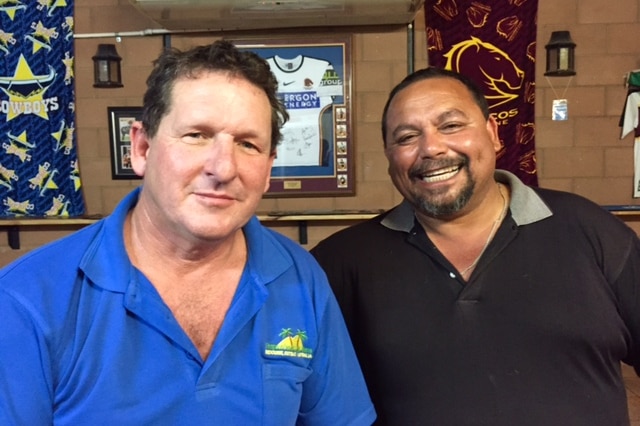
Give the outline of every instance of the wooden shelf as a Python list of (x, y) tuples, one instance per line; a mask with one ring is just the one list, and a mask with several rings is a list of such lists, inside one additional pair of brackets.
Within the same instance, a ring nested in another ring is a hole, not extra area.
[(350, 220), (364, 220), (372, 218), (380, 213), (354, 213), (352, 214), (294, 214), (278, 215), (276, 216), (268, 214), (258, 214), (257, 217), (262, 222), (296, 221), (321, 221)]
[(625, 219), (630, 218), (635, 220), (640, 219), (640, 211), (611, 211), (611, 213), (617, 216), (623, 217)]
[(0, 226), (4, 227), (13, 226), (85, 226), (93, 223), (99, 220), (101, 218), (11, 218), (9, 219), (0, 219)]
[[(298, 241), (302, 244), (308, 244), (307, 230), (309, 222), (337, 221), (352, 222), (367, 220), (379, 214), (384, 210), (345, 210), (343, 211), (307, 211), (287, 212), (283, 211), (273, 212), (258, 212), (257, 217), (261, 222), (275, 224), (279, 223), (284, 225), (294, 222), (298, 225)], [(62, 218), (46, 218), (28, 217), (0, 219), (0, 231), (7, 230), (8, 244), (12, 249), (20, 249), (20, 229), (27, 227), (67, 227), (80, 228), (91, 224), (101, 219), (101, 216)], [(608, 211), (626, 221), (640, 221), (640, 206), (626, 206), (626, 208), (617, 209), (605, 207)]]
[[(292, 222), (296, 222), (299, 230), (299, 243), (304, 244), (308, 243), (307, 230), (308, 222), (313, 221), (357, 221), (369, 219), (382, 211), (340, 211), (334, 212), (312, 211), (308, 213), (302, 212), (272, 212), (258, 213), (257, 216), (261, 222), (270, 223), (274, 223), (278, 222), (284, 224)], [(90, 217), (80, 217), (66, 218), (56, 217), (48, 218), (32, 217), (8, 218), (0, 219), (0, 231), (4, 230), (7, 231), (8, 244), (11, 248), (16, 250), (20, 249), (20, 230), (27, 227), (69, 227), (80, 228), (94, 223), (102, 218), (101, 216), (94, 216)]]
[(6, 218), (0, 219), (0, 230), (7, 230), (8, 245), (15, 250), (20, 249), (20, 229), (26, 227), (69, 227), (80, 228), (91, 224), (101, 219), (100, 215), (92, 217), (76, 217), (66, 218), (60, 217), (44, 218), (34, 217)]
[(257, 216), (260, 221), (265, 223), (292, 222), (296, 222), (298, 226), (298, 242), (301, 244), (308, 244), (308, 223), (314, 221), (314, 222), (329, 221), (363, 221), (374, 217), (385, 210), (353, 210), (331, 211), (309, 211), (289, 212), (280, 212), (258, 213)]
[(640, 205), (607, 205), (602, 207), (616, 216), (620, 217), (623, 221), (636, 221), (640, 220)]

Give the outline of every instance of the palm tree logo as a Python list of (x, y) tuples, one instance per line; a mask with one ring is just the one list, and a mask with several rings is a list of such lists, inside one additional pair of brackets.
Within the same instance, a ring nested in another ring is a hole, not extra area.
[(296, 333), (293, 333), (291, 328), (283, 328), (279, 334), (282, 339), (276, 346), (277, 349), (288, 350), (301, 351), (305, 349), (303, 343), (308, 337), (306, 331), (298, 329)]

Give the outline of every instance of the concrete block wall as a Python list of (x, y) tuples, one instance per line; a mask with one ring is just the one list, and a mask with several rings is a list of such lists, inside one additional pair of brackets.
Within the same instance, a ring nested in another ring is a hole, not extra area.
[[(539, 180), (541, 186), (576, 192), (602, 204), (640, 204), (640, 199), (632, 199), (633, 152), (631, 135), (620, 141), (618, 123), (626, 94), (622, 77), (629, 71), (640, 67), (640, 0), (539, 0), (536, 81), (536, 140)], [(159, 35), (123, 37), (120, 43), (113, 37), (94, 38), (96, 34), (161, 29), (158, 25), (141, 13), (127, 0), (75, 0), (75, 31), (77, 35), (94, 35), (89, 38), (77, 38), (75, 62), (77, 105), (77, 132), (81, 174), (88, 215), (108, 215), (122, 197), (141, 181), (111, 180), (107, 112), (107, 106), (140, 106), (151, 62), (163, 47), (163, 37)], [(351, 197), (285, 198), (266, 198), (260, 205), (260, 211), (297, 210), (387, 209), (399, 202), (400, 198), (388, 179), (380, 134), (380, 115), (390, 89), (407, 74), (409, 60), (408, 39), (410, 32), (406, 26), (385, 27), (300, 29), (291, 31), (258, 31), (250, 33), (175, 34), (170, 37), (175, 48), (204, 43), (223, 36), (231, 38), (309, 35), (313, 33), (352, 31), (352, 80), (356, 175), (356, 195)], [(545, 46), (553, 30), (569, 30), (576, 45), (576, 76), (572, 78), (544, 78)], [(93, 89), (93, 57), (99, 43), (116, 43), (122, 62), (124, 89)], [(11, 250), (0, 234), (0, 266), (44, 243), (73, 231), (69, 228), (53, 229), (30, 229), (21, 233), (21, 250)], [(413, 26), (415, 69), (427, 66), (424, 14), (419, 12)], [(323, 222), (308, 227), (308, 249), (321, 239), (349, 224), (342, 222)], [(551, 121), (551, 101), (563, 92), (569, 103), (569, 121)], [(297, 226), (277, 225), (274, 229), (296, 240), (298, 233)], [(640, 221), (628, 222), (640, 233)]]
[[(633, 152), (633, 139), (631, 135), (621, 140), (618, 124), (626, 96), (624, 74), (640, 67), (640, 2), (636, 0), (622, 0), (614, 2), (599, 0), (570, 0), (559, 2), (540, 0), (538, 15), (536, 117), (536, 144), (540, 185), (576, 192), (602, 204), (639, 204), (640, 200), (632, 198)], [(570, 30), (576, 45), (576, 67), (577, 75), (573, 77), (544, 77), (545, 46), (552, 32), (557, 30)], [(569, 108), (569, 121), (551, 121), (551, 104), (556, 95), (562, 96), (566, 89)]]

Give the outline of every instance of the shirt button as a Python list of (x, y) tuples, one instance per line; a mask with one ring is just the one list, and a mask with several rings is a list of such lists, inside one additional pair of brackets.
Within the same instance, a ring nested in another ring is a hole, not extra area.
[(451, 272), (450, 271), (449, 276), (454, 279), (456, 278), (456, 277), (455, 273)]

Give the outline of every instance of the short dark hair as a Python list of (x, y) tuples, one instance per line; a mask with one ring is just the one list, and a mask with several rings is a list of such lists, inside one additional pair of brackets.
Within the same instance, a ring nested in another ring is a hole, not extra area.
[(408, 75), (398, 84), (391, 91), (383, 110), (381, 126), (383, 142), (386, 147), (386, 134), (387, 126), (386, 122), (388, 111), (390, 104), (394, 98), (400, 91), (417, 82), (433, 78), (449, 78), (454, 79), (462, 83), (468, 90), (472, 96), (475, 102), (481, 110), (485, 119), (489, 119), (489, 106), (484, 94), (478, 85), (468, 77), (455, 71), (434, 67), (429, 67), (415, 71)]
[(195, 78), (202, 72), (211, 71), (228, 73), (232, 76), (242, 78), (262, 89), (267, 96), (271, 106), (271, 152), (275, 152), (281, 137), (281, 128), (289, 117), (285, 107), (277, 96), (278, 81), (270, 69), (268, 63), (254, 52), (239, 49), (229, 41), (219, 40), (209, 45), (199, 46), (183, 52), (174, 48), (166, 48), (153, 63), (154, 67), (147, 80), (147, 89), (143, 98), (142, 124), (149, 137), (154, 137), (158, 130), (160, 122), (170, 109), (172, 90), (177, 79), (184, 78)]

